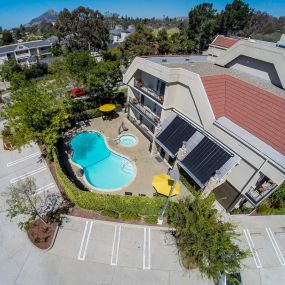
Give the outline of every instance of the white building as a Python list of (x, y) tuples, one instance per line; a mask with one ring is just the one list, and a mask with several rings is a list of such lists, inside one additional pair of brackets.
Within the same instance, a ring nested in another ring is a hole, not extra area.
[(54, 42), (53, 38), (52, 38), (45, 40), (41, 40), (26, 42), (15, 44), (3, 46), (0, 47), (0, 65), (4, 63), (6, 60), (10, 59), (14, 59), (19, 63), (24, 63), (28, 64), (32, 60), (29, 58), (42, 57), (43, 57), (51, 55), (51, 49), (52, 45)]
[(135, 32), (135, 28), (134, 25), (129, 25), (127, 29), (122, 29), (124, 28), (120, 25), (116, 25), (114, 29), (110, 31), (110, 39), (112, 44), (119, 44), (123, 42), (126, 38), (126, 37), (130, 35), (134, 32)]
[[(151, 151), (153, 155), (159, 155), (169, 166), (178, 167), (184, 170), (192, 180), (208, 194), (213, 191), (221, 205), (228, 211), (243, 204), (254, 208), (275, 191), (285, 180), (285, 90), (276, 86), (281, 86), (285, 80), (285, 58), (280, 58), (285, 50), (275, 47), (271, 47), (271, 57), (268, 53), (269, 49), (261, 44), (252, 52), (257, 43), (248, 42), (249, 48), (235, 48), (234, 45), (240, 46), (242, 40), (238, 40), (231, 46), (215, 56), (215, 60), (220, 66), (211, 62), (213, 52), (209, 47), (209, 56), (176, 56), (136, 57), (124, 75), (124, 83), (128, 85), (128, 96), (129, 104), (128, 117), (148, 138), (151, 143)], [(253, 64), (244, 66), (244, 59), (239, 60), (241, 56), (248, 57)], [(263, 62), (257, 64), (261, 57)], [(281, 81), (281, 85), (275, 83)]]

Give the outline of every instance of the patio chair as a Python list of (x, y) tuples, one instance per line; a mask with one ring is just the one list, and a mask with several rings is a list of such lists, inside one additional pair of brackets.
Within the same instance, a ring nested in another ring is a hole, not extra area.
[(139, 196), (144, 197), (147, 195), (145, 194), (139, 193)]
[(128, 196), (132, 196), (132, 192), (125, 192), (125, 195)]

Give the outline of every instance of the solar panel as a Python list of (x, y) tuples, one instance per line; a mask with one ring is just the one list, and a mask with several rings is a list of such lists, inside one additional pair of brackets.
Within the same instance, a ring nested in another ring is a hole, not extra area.
[(165, 130), (163, 130), (161, 134), (158, 135), (157, 140), (170, 151), (174, 157), (177, 153), (180, 147), (182, 147), (183, 141), (188, 141), (191, 136), (196, 132), (196, 129), (191, 125), (187, 122), (178, 116), (176, 116), (171, 123), (167, 126)]
[(204, 137), (200, 143), (182, 160), (182, 166), (186, 167), (186, 171), (188, 170), (192, 175), (194, 180), (198, 180), (199, 184), (205, 185), (210, 178), (215, 174), (216, 170), (220, 169), (232, 156), (225, 150), (213, 141), (208, 138), (209, 137)]

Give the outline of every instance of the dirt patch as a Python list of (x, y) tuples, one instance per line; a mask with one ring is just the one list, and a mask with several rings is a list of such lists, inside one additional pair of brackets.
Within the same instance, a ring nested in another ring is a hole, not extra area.
[(186, 255), (185, 253), (181, 252), (180, 251), (180, 256), (181, 262), (184, 268), (189, 269), (196, 269), (198, 267), (196, 262), (187, 256)]
[(27, 230), (27, 233), (29, 238), (34, 245), (39, 248), (45, 250), (51, 248), (59, 223), (56, 222), (45, 224), (40, 220), (38, 219), (33, 222)]

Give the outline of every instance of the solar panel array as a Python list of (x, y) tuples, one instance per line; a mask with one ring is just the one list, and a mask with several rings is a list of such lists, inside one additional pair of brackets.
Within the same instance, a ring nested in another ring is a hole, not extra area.
[(186, 167), (188, 171), (189, 171), (198, 179), (201, 184), (205, 185), (210, 178), (215, 174), (216, 170), (220, 169), (231, 157), (231, 154), (230, 154), (220, 146), (213, 141), (208, 138), (209, 137), (204, 137), (200, 143), (181, 161), (182, 165)]
[(183, 141), (188, 141), (191, 136), (196, 132), (196, 129), (191, 125), (183, 119), (177, 116), (173, 119), (173, 120), (162, 133), (158, 135), (157, 140), (171, 152), (173, 156), (175, 156), (180, 148), (182, 147)]

